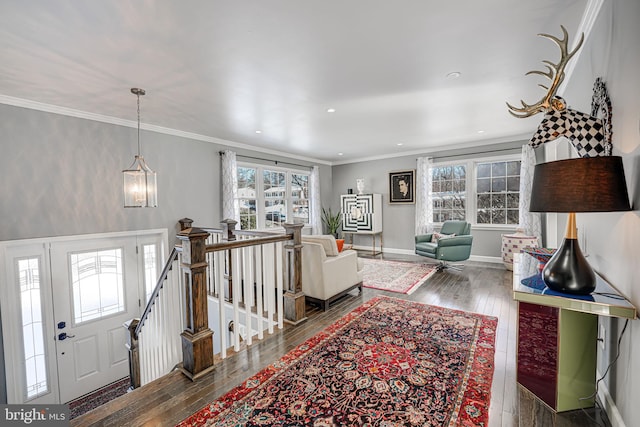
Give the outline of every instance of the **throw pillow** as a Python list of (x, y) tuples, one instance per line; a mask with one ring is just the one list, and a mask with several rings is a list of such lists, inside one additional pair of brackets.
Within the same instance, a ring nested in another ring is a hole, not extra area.
[(432, 235), (431, 242), (436, 243), (441, 239), (453, 237), (457, 234), (454, 233), (450, 234), (446, 234), (435, 232)]

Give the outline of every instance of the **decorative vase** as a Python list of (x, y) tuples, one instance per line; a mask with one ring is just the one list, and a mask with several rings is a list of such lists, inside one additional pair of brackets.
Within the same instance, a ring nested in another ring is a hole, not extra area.
[(515, 234), (510, 235), (502, 234), (502, 257), (503, 263), (508, 270), (513, 270), (513, 254), (520, 252), (522, 248), (529, 246), (530, 247), (539, 247), (538, 238), (534, 236), (529, 236), (525, 234), (523, 229), (518, 228)]
[(342, 252), (344, 246), (345, 240), (343, 239), (336, 239), (336, 241), (338, 252)]
[(364, 179), (357, 179), (357, 185), (356, 185), (358, 192), (358, 194), (363, 194), (364, 189), (365, 185)]

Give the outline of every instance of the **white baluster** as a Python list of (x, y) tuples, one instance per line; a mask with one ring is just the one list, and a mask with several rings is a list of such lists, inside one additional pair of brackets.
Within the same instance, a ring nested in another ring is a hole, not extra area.
[(279, 242), (275, 244), (276, 267), (276, 273), (277, 301), (277, 306), (278, 328), (281, 329), (283, 328), (284, 297), (283, 292), (283, 244)]
[(240, 276), (241, 278), (240, 269), (240, 251), (237, 249), (231, 249), (232, 256), (233, 274), (233, 297), (232, 301), (233, 305), (233, 319), (235, 328), (234, 333), (234, 349), (236, 352), (240, 350), (240, 335), (239, 308), (238, 301), (240, 298)]
[(264, 318), (263, 313), (263, 298), (262, 263), (262, 245), (253, 248), (253, 257), (255, 264), (256, 301), (256, 319), (258, 338), (260, 340), (264, 339), (263, 328), (263, 322)]

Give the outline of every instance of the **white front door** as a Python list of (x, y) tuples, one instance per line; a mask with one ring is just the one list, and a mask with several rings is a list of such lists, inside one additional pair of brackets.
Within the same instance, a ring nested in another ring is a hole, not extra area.
[(140, 315), (139, 304), (138, 266), (135, 237), (118, 237), (109, 239), (55, 243), (51, 244), (51, 274), (52, 280), (57, 360), (59, 380), (60, 400), (64, 403), (76, 398), (129, 375), (128, 358), (125, 346), (127, 335), (122, 323)]
[(138, 232), (37, 239), (0, 243), (0, 283), (0, 300), (8, 403), (65, 403), (129, 375), (128, 356), (125, 345), (127, 336), (123, 323), (140, 315), (145, 305), (145, 290), (151, 289), (164, 260), (167, 237), (166, 230), (149, 230)]

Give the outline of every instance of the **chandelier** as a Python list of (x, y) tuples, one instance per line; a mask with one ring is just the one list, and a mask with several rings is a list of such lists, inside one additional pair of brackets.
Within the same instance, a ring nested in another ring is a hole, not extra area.
[(127, 169), (123, 170), (123, 181), (124, 203), (124, 208), (135, 207), (157, 207), (157, 190), (156, 173), (149, 168), (140, 152), (140, 97), (146, 94), (145, 89), (133, 88), (130, 91), (137, 96), (137, 153), (131, 166)]

